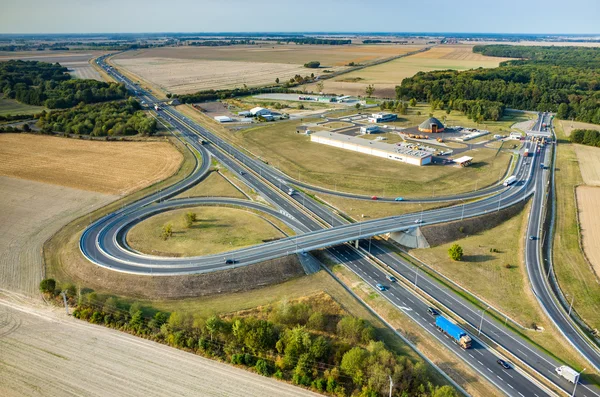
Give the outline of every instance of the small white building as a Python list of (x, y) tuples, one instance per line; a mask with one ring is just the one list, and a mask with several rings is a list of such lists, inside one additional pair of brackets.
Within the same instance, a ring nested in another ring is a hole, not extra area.
[(250, 110), (250, 114), (253, 116), (260, 116), (271, 115), (271, 111), (265, 108), (259, 107), (255, 107)]
[(379, 131), (379, 127), (377, 126), (363, 126), (361, 127), (360, 128), (360, 133), (363, 134), (370, 134), (375, 133)]
[(392, 113), (373, 113), (369, 119), (368, 117), (368, 121), (372, 123), (380, 123), (384, 122), (393, 121), (397, 119), (397, 115)]
[(233, 120), (233, 119), (227, 116), (215, 116), (214, 119), (219, 122), (222, 123), (228, 122), (232, 122)]
[(252, 116), (252, 113), (249, 111), (242, 111), (237, 113), (239, 114), (237, 115), (244, 117), (248, 117)]

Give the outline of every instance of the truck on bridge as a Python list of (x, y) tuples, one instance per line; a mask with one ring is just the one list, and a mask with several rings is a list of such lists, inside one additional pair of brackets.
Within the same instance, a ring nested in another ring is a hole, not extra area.
[(460, 346), (464, 349), (468, 349), (471, 347), (472, 341), (471, 337), (463, 330), (457, 325), (451, 322), (451, 321), (440, 315), (437, 315), (435, 323), (437, 328), (449, 336)]

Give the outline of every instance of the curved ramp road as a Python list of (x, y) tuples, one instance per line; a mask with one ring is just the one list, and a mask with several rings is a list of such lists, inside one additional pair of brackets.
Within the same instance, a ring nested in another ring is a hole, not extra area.
[[(361, 250), (357, 251), (347, 244), (335, 245), (339, 242), (354, 240), (392, 230), (399, 230), (414, 226), (417, 219), (426, 224), (464, 218), (500, 209), (534, 196), (538, 196), (536, 179), (540, 178), (539, 155), (525, 159), (519, 158), (515, 172), (521, 182), (509, 188), (499, 187), (494, 195), (481, 200), (442, 209), (349, 225), (346, 220), (330, 209), (314, 201), (300, 192), (290, 197), (285, 194), (293, 181), (264, 163), (253, 158), (207, 130), (189, 121), (173, 108), (166, 107), (158, 113), (180, 131), (186, 141), (196, 143), (200, 135), (210, 142), (204, 148), (258, 192), (295, 226), (303, 225), (298, 236), (238, 251), (233, 254), (238, 266), (294, 252), (330, 246), (327, 251), (338, 258), (373, 287), (378, 282), (386, 283), (385, 274), (366, 255), (365, 239), (361, 241)], [(455, 295), (408, 263), (374, 242), (367, 247), (399, 276), (408, 279), (419, 277), (419, 286), (437, 302), (442, 302), (445, 308), (475, 328), (482, 324), (482, 333), (509, 351), (530, 368), (570, 394), (573, 387), (555, 375), (550, 369), (558, 363), (554, 359), (532, 347), (518, 335), (486, 318), (480, 323), (481, 311), (470, 303)], [(108, 219), (105, 226), (110, 224), (111, 232), (103, 234), (97, 233), (95, 238), (86, 237), (86, 243), (82, 245), (82, 252), (93, 261), (91, 254), (118, 266), (120, 270), (146, 274), (162, 274), (197, 273), (222, 268), (226, 265), (222, 255), (187, 259), (187, 263), (171, 262), (174, 258), (160, 258), (160, 263), (147, 256), (137, 257), (124, 245), (116, 230), (124, 232), (135, 222), (135, 216), (128, 216), (127, 209), (133, 213), (142, 210), (143, 205), (132, 205), (113, 219)], [(476, 339), (477, 351), (458, 351), (457, 355), (482, 376), (494, 384), (508, 396), (538, 396), (552, 394), (517, 369), (506, 371), (496, 364), (497, 353)], [(395, 296), (402, 292), (404, 297), (395, 302), (399, 310), (416, 312), (409, 316), (427, 330), (427, 321), (418, 321), (427, 305), (411, 290), (394, 286), (381, 294), (393, 302)], [(149, 104), (161, 103), (149, 93), (140, 89), (104, 63), (101, 57), (99, 64), (110, 74), (127, 85), (133, 91)], [(600, 397), (597, 388), (581, 384), (575, 395)], [(541, 129), (542, 119), (548, 115), (540, 115), (537, 125)], [(526, 146), (533, 152), (534, 146), (527, 141)], [(437, 336), (446, 346), (452, 343)], [(106, 230), (100, 227), (96, 232)], [(332, 228), (323, 230), (326, 225)]]

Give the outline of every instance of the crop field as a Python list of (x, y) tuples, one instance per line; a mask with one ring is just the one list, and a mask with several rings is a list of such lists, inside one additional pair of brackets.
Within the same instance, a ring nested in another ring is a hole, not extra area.
[(21, 179), (0, 176), (0, 190), (2, 194), (0, 205), (0, 222), (3, 226), (3, 231), (0, 237), (0, 284), (1, 288), (28, 294), (35, 294), (42, 277), (43, 266), (41, 252), (41, 245), (66, 223), (95, 209), (118, 198), (115, 196)]
[(585, 129), (600, 130), (600, 125), (594, 124), (575, 121), (563, 120), (556, 120), (561, 126), (566, 136), (570, 136), (572, 130), (577, 129)]
[(395, 86), (400, 84), (404, 78), (410, 77), (419, 72), (450, 69), (457, 70), (463, 70), (481, 67), (489, 68), (498, 66), (505, 58), (490, 57), (472, 53), (472, 45), (442, 45), (431, 48), (430, 50), (413, 55), (345, 74), (324, 82), (324, 91), (348, 95), (365, 95), (366, 85), (373, 84), (375, 88), (374, 97), (395, 98)]
[(0, 373), (0, 393), (4, 397), (29, 396), (41, 395), (55, 397), (76, 396), (126, 395), (131, 397), (174, 396), (197, 396), (202, 395), (244, 397), (260, 397), (270, 395), (286, 397), (318, 396), (303, 389), (235, 367), (125, 333), (65, 316), (63, 309), (51, 311), (49, 308), (8, 302), (0, 299), (0, 333), (3, 337), (0, 341), (3, 364)]
[(53, 63), (57, 62), (68, 68), (71, 74), (74, 78), (85, 79), (92, 79), (104, 81), (99, 73), (89, 64), (89, 60), (102, 54), (104, 52), (96, 51), (70, 51), (66, 52), (54, 51), (44, 51), (40, 52), (36, 51), (28, 52), (0, 52), (0, 61), (15, 59), (38, 61)]
[[(312, 74), (321, 75), (325, 69), (338, 70), (351, 62), (360, 63), (396, 56), (416, 50), (421, 46), (376, 46), (372, 45), (326, 46), (275, 45), (271, 46), (192, 47), (169, 47), (128, 52), (113, 58), (115, 64), (169, 92), (182, 94), (208, 89), (218, 89), (240, 87), (244, 85), (253, 86), (274, 83), (277, 77), (283, 82), (299, 74), (303, 76)], [(308, 69), (303, 67), (304, 63), (314, 60), (321, 62), (321, 69)]]
[(12, 115), (25, 114), (35, 114), (40, 112), (46, 108), (39, 106), (34, 106), (20, 103), (15, 100), (0, 97), (0, 116)]
[(114, 195), (123, 195), (152, 184), (175, 173), (180, 166), (182, 159), (180, 152), (167, 142), (107, 142), (80, 140), (48, 136), (40, 136), (25, 134), (0, 134), (0, 175), (26, 179), (84, 190)]
[[(165, 256), (198, 256), (230, 251), (235, 249), (258, 244), (274, 239), (285, 237), (283, 233), (268, 222), (263, 217), (243, 209), (207, 206), (200, 206), (166, 212), (152, 217), (141, 222), (132, 228), (127, 236), (127, 240), (131, 247), (139, 251), (154, 255)], [(173, 236), (165, 240), (161, 237), (162, 227), (167, 224), (171, 224), (173, 229)], [(188, 212), (196, 213), (197, 219), (190, 228), (186, 227), (185, 216)]]
[(600, 148), (575, 144), (574, 146), (577, 156), (582, 177), (585, 184), (591, 186), (600, 186)]
[(584, 250), (597, 276), (600, 276), (600, 214), (598, 211), (598, 205), (600, 202), (600, 187), (579, 186), (576, 191), (582, 240)]

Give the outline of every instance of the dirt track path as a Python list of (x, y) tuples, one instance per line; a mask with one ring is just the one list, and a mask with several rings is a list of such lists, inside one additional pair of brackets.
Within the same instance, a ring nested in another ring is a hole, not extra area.
[(0, 290), (0, 395), (5, 397), (20, 396), (167, 396), (318, 396), (299, 388), (201, 357), (113, 330), (79, 321), (66, 316), (62, 309), (51, 309), (11, 293), (3, 294)]

